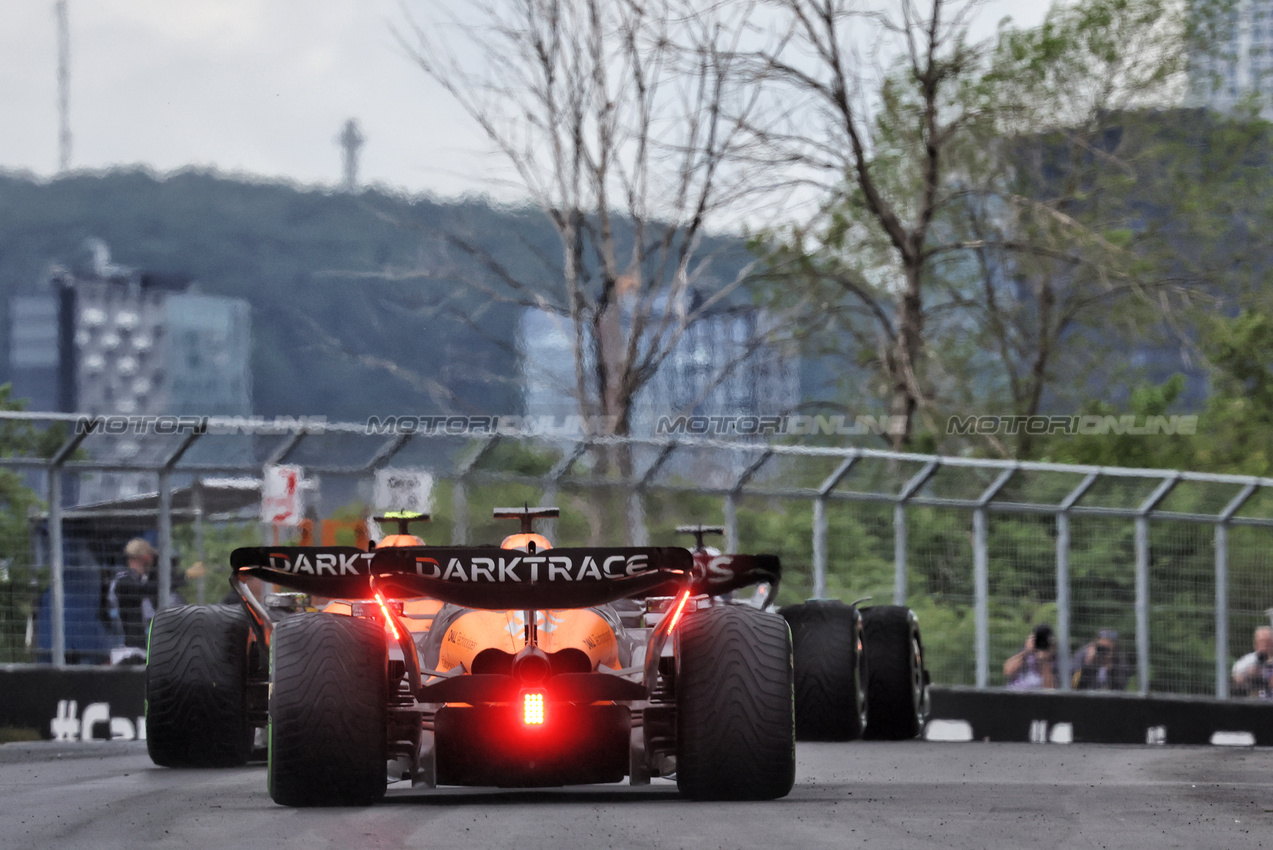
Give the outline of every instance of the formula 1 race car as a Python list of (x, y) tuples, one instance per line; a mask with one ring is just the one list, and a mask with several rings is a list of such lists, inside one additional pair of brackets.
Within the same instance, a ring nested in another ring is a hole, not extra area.
[[(559, 515), (556, 508), (497, 509), (523, 526), (498, 547), (379, 546), (367, 552), (354, 547), (253, 547), (235, 550), (230, 560), (245, 606), (193, 606), (161, 612), (152, 628), (148, 674), (148, 742), (154, 762), (175, 767), (243, 763), (268, 707), (268, 789), (275, 802), (293, 806), (368, 804), (384, 796), (388, 777), (425, 785), (537, 787), (674, 777), (681, 793), (695, 799), (774, 799), (788, 794), (794, 782), (793, 662), (789, 627), (779, 615), (723, 598), (750, 585), (778, 585), (779, 559), (764, 555), (714, 555), (673, 547), (557, 548), (531, 528), (534, 520)], [(252, 576), (311, 596), (271, 611), (244, 587)], [(407, 605), (422, 598), (434, 604), (427, 629), (410, 628)], [(348, 615), (312, 610), (314, 596), (347, 601)], [(262, 659), (268, 659), (267, 699), (262, 692)]]

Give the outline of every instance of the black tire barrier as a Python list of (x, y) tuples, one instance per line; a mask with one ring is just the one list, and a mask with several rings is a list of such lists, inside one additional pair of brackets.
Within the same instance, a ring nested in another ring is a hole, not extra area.
[(677, 630), (677, 670), (675, 678), (677, 739), (677, 786), (683, 795), (697, 800), (767, 800), (787, 796), (795, 782), (793, 669), (790, 633), (786, 620), (776, 614), (741, 605), (722, 605), (687, 614)]
[(862, 617), (856, 609), (837, 600), (811, 600), (804, 603), (785, 607), (780, 612), (791, 628), (795, 669), (796, 740), (821, 741), (850, 741), (861, 737), (867, 721), (867, 676), (864, 653), (858, 653), (862, 642)]

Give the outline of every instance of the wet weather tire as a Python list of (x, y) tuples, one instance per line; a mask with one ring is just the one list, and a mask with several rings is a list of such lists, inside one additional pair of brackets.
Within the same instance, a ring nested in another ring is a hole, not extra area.
[(156, 765), (171, 767), (224, 767), (245, 764), (251, 752), (253, 731), (248, 718), (247, 693), (249, 626), (246, 612), (237, 605), (196, 605), (166, 609), (155, 616), (150, 629), (146, 683), (146, 735), (148, 752)]
[(786, 796), (795, 783), (793, 675), (790, 634), (786, 621), (779, 615), (744, 606), (715, 606), (685, 616), (676, 634), (677, 786), (683, 795), (698, 800), (766, 800)]
[(862, 736), (867, 717), (866, 673), (860, 648), (862, 644), (862, 621), (857, 609), (837, 600), (813, 600), (787, 607), (780, 612), (791, 628), (795, 669), (795, 726), (797, 740), (822, 741), (854, 741)]
[(905, 606), (873, 606), (862, 610), (864, 647), (866, 656), (868, 717), (864, 738), (878, 740), (903, 740), (917, 737), (922, 730), (927, 706), (927, 674), (923, 665), (923, 652), (918, 623), (914, 613)]
[(276, 803), (291, 806), (342, 806), (367, 805), (383, 797), (386, 786), (387, 650), (383, 627), (374, 621), (332, 614), (311, 614), (286, 618), (274, 630), (271, 648), (271, 681), (268, 771), (269, 794)]

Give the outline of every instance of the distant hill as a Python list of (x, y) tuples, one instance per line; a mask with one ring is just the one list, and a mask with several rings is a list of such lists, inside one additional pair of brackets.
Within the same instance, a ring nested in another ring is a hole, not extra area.
[(129, 170), (37, 181), (21, 175), (0, 174), (0, 380), (8, 380), (8, 296), (38, 291), (52, 263), (70, 265), (85, 239), (95, 236), (108, 242), (114, 262), (146, 271), (192, 277), (202, 291), (244, 298), (252, 305), (254, 412), (265, 415), (325, 415), (334, 419), (359, 420), (376, 413), (519, 412), (521, 404), (513, 335), (517, 311), (470, 284), (484, 273), (477, 261), (446, 243), (444, 233), (460, 233), (513, 270), (559, 255), (552, 230), (537, 212), (495, 209), (479, 201), (443, 203), (367, 190), (355, 194), (333, 193), (283, 184), (251, 182), (192, 171), (160, 178), (143, 171)]

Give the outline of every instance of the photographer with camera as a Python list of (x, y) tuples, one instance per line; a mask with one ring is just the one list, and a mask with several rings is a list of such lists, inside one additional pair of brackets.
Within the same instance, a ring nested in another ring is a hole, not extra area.
[(1056, 688), (1056, 659), (1054, 633), (1048, 624), (1040, 624), (1035, 626), (1026, 640), (1023, 649), (1006, 660), (1003, 666), (1003, 671), (1008, 688), (1021, 690), (1044, 689)]
[(1112, 629), (1100, 629), (1097, 639), (1087, 644), (1076, 653), (1072, 662), (1073, 675), (1072, 688), (1079, 690), (1107, 690), (1120, 691), (1125, 690), (1131, 675), (1131, 667), (1125, 655), (1118, 648), (1118, 632)]
[(1255, 629), (1253, 637), (1253, 652), (1246, 654), (1233, 665), (1231, 674), (1232, 686), (1231, 691), (1233, 696), (1248, 696), (1264, 698), (1273, 698), (1273, 628), (1262, 626)]

